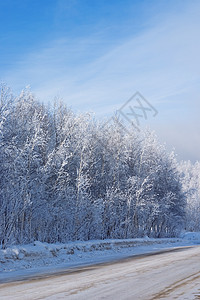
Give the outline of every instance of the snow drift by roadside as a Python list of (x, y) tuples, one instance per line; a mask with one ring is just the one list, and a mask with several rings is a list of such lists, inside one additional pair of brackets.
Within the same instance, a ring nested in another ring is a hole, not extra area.
[(5, 263), (6, 261), (10, 261), (35, 259), (59, 257), (61, 255), (65, 255), (66, 257), (80, 253), (93, 252), (108, 250), (118, 251), (123, 248), (129, 248), (141, 246), (147, 246), (155, 244), (172, 243), (180, 242), (180, 239), (151, 239), (147, 238), (141, 239), (137, 239), (117, 240), (106, 240), (84, 241), (71, 242), (64, 244), (53, 244), (43, 243), (39, 241), (32, 242), (34, 244), (24, 245), (20, 245), (9, 247), (4, 250), (0, 250), (0, 262)]
[(54, 268), (67, 268), (80, 265), (98, 263), (129, 256), (139, 254), (150, 252), (165, 248), (184, 246), (200, 243), (200, 233), (185, 233), (179, 238), (151, 239), (147, 237), (142, 239), (112, 240), (79, 241), (62, 244), (54, 244), (42, 243), (36, 240), (33, 244), (13, 246), (3, 250), (0, 250), (0, 282), (7, 277), (12, 276), (18, 276), (21, 270), (25, 272), (34, 270), (38, 272)]
[(195, 242), (200, 243), (200, 232), (185, 232), (181, 234), (181, 238), (185, 240), (191, 241)]

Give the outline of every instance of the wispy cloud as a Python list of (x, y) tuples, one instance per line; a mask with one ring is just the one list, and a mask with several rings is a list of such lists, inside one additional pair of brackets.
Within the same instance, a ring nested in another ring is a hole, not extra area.
[[(86, 38), (70, 39), (64, 38), (51, 41), (40, 49), (28, 54), (10, 70), (4, 75), (4, 79), (10, 84), (18, 89), (28, 84), (32, 86), (33, 90), (41, 100), (48, 101), (59, 95), (70, 106), (76, 110), (93, 111), (99, 115), (110, 114), (118, 108), (138, 89), (159, 111), (159, 116), (153, 124), (157, 127), (167, 128), (168, 123), (174, 124), (178, 123), (187, 128), (187, 122), (197, 122), (197, 111), (200, 107), (200, 89), (199, 85), (200, 77), (199, 71), (200, 67), (200, 42), (199, 38), (200, 22), (198, 14), (200, 7), (200, 2), (193, 2), (179, 12), (167, 15), (160, 16), (159, 21), (152, 23), (150, 28), (135, 36), (130, 36), (121, 43), (100, 39), (98, 34)], [(170, 137), (164, 130), (160, 133), (170, 142), (176, 144), (176, 139)], [(188, 137), (180, 137), (179, 145), (183, 145), (190, 137), (188, 132)], [(179, 135), (179, 128), (175, 129), (173, 135)]]

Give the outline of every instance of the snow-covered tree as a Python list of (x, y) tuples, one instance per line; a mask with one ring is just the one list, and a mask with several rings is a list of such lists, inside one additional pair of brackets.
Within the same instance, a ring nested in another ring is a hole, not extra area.
[(186, 229), (189, 231), (200, 231), (200, 162), (198, 161), (192, 165), (191, 161), (182, 161), (179, 165), (179, 170), (183, 187), (183, 190), (185, 194), (187, 199), (186, 216)]
[[(128, 134), (124, 132), (118, 121), (114, 120), (106, 125), (93, 119), (90, 114), (76, 115), (62, 103), (57, 101), (52, 109), (42, 105), (28, 89), (24, 90), (18, 97), (14, 97), (6, 86), (2, 85), (1, 89), (0, 118), (0, 185), (0, 239), (3, 247), (12, 243), (26, 243), (36, 240), (51, 242), (64, 242), (77, 239), (82, 240), (95, 239), (140, 237), (145, 235), (158, 237), (167, 236), (175, 236), (184, 227), (185, 217), (185, 211), (187, 210), (187, 225), (196, 230), (199, 218), (198, 208), (199, 188), (199, 164), (195, 165), (194, 169), (190, 168), (192, 201), (188, 201), (187, 209), (181, 184), (184, 185), (184, 192), (189, 189), (184, 183), (187, 176), (184, 170), (184, 176), (177, 172), (177, 164), (173, 154), (168, 154), (164, 147), (159, 144), (154, 133), (148, 130), (137, 134), (134, 130)], [(192, 219), (194, 223), (188, 221)]]

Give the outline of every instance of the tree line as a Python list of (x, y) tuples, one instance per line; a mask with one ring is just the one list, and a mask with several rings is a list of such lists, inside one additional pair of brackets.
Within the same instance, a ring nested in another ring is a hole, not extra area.
[(163, 145), (159, 144), (154, 133), (148, 130), (138, 133), (133, 130), (129, 135), (124, 132), (117, 122), (104, 126), (89, 114), (82, 114), (76, 115), (61, 102), (56, 101), (52, 107), (48, 107), (37, 101), (29, 90), (25, 90), (18, 96), (14, 96), (8, 87), (2, 84), (0, 88), (0, 231), (0, 238), (2, 247), (12, 244), (29, 243), (36, 240), (53, 243), (77, 240), (104, 239), (110, 238), (159, 237), (177, 236), (182, 229), (188, 224), (187, 188), (184, 183), (183, 166), (178, 165), (174, 153), (168, 153)]

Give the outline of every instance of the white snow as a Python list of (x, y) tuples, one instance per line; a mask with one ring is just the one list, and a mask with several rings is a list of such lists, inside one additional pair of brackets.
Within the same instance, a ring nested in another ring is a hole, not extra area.
[(181, 234), (181, 238), (183, 238), (185, 240), (191, 241), (195, 242), (200, 243), (200, 232), (185, 232)]
[(172, 238), (158, 239), (142, 238), (122, 240), (106, 240), (84, 241), (78, 241), (65, 244), (49, 244), (36, 241), (32, 244), (27, 245), (13, 246), (3, 250), (0, 250), (0, 282), (8, 281), (12, 278), (18, 279), (21, 277), (27, 276), (39, 273), (46, 273), (78, 266), (104, 262), (130, 256), (174, 247), (194, 245), (195, 244), (200, 244), (200, 233), (192, 233), (186, 232), (181, 235), (181, 238)]
[[(200, 259), (200, 246), (172, 248), (166, 251), (159, 251), (159, 255), (145, 255), (118, 261), (118, 263), (105, 263), (98, 266), (94, 266), (76, 267), (75, 272), (70, 270), (57, 272), (55, 277), (46, 272), (45, 276), (41, 273), (32, 275), (32, 280), (25, 280), (21, 282), (4, 283), (0, 285), (0, 299), (9, 300), (35, 300), (44, 299), (49, 300), (68, 299), (73, 300), (86, 299), (108, 299), (125, 300), (140, 299), (144, 300), (155, 299), (176, 299), (183, 300), (196, 299), (200, 297), (199, 281), (200, 277), (199, 263)], [(29, 279), (27, 275), (20, 279)]]

